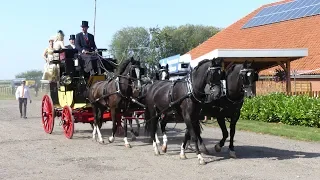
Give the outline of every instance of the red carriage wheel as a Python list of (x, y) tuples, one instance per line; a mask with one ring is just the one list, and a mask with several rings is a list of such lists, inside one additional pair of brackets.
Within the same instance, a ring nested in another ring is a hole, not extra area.
[(65, 105), (67, 106), (64, 106), (62, 113), (61, 120), (62, 118), (63, 123), (62, 125), (65, 136), (69, 139), (71, 139), (73, 135), (74, 131), (74, 122), (72, 114), (72, 110), (69, 106)]
[(53, 103), (51, 97), (48, 95), (44, 95), (42, 99), (42, 124), (45, 132), (49, 134), (51, 134), (53, 130), (54, 124), (54, 117), (55, 119), (54, 108)]

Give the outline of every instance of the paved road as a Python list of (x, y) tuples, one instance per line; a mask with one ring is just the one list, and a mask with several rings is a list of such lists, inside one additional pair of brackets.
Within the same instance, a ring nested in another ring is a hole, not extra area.
[[(129, 149), (125, 148), (121, 137), (116, 138), (116, 141), (112, 144), (107, 143), (103, 145), (91, 141), (91, 127), (87, 124), (76, 124), (74, 139), (69, 140), (64, 137), (57, 120), (53, 134), (49, 135), (44, 133), (40, 121), (40, 102), (38, 101), (28, 104), (28, 120), (20, 119), (17, 113), (17, 102), (9, 101), (0, 101), (0, 179), (33, 179), (116, 179), (223, 179), (252, 179), (256, 180), (263, 179), (320, 179), (320, 143), (311, 143), (295, 141), (267, 135), (262, 135), (240, 131), (236, 132), (235, 142), (238, 159), (228, 159), (227, 147), (223, 149), (221, 153), (214, 153), (213, 146), (221, 137), (219, 129), (205, 127), (203, 134), (207, 147), (212, 155), (205, 155), (205, 160), (210, 163), (200, 166), (194, 153), (187, 151), (187, 160), (179, 160), (179, 147), (183, 132), (169, 131), (169, 140), (168, 153), (158, 157), (154, 156), (152, 147), (145, 136), (138, 137), (137, 141), (130, 143), (133, 147)], [(105, 140), (110, 134), (110, 123), (104, 125), (103, 133)], [(169, 124), (167, 128), (172, 128), (174, 124)], [(183, 124), (178, 127), (183, 129)]]

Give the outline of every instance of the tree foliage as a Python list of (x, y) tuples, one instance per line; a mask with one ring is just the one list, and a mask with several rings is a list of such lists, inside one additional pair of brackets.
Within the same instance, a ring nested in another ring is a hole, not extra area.
[(15, 76), (17, 78), (26, 78), (28, 80), (37, 80), (41, 79), (43, 72), (40, 70), (28, 70), (30, 71), (22, 72), (20, 73)]
[(161, 28), (157, 27), (153, 27), (148, 29), (141, 27), (127, 27), (120, 30), (114, 34), (110, 48), (111, 50), (111, 54), (119, 60), (130, 57), (133, 53), (135, 57), (140, 57), (141, 61), (151, 66), (155, 65), (160, 59), (179, 54), (184, 54), (191, 50), (211, 37), (222, 29), (215, 27), (211, 26), (195, 25), (188, 24), (177, 27), (173, 26), (168, 26)]

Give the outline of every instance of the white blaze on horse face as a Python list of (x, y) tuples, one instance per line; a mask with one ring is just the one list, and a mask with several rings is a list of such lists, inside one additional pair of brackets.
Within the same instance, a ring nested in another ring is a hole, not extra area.
[(141, 88), (140, 75), (140, 69), (139, 68), (135, 68), (136, 78), (137, 76), (138, 82), (138, 88), (140, 89)]
[(166, 76), (166, 72), (164, 71), (162, 71), (161, 74), (161, 80), (165, 80)]

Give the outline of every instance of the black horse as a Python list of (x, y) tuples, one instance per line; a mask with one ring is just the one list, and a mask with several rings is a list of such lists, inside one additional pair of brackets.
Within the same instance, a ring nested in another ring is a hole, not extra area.
[[(163, 80), (169, 80), (170, 75), (169, 74), (169, 70), (168, 63), (166, 66), (162, 66), (159, 64), (158, 63), (158, 67), (155, 72), (156, 73), (151, 73), (150, 76), (146, 77), (143, 81), (142, 79), (141, 90), (139, 96), (138, 98), (137, 96), (137, 101), (143, 104), (145, 104), (145, 98), (147, 91), (152, 83), (156, 81)], [(144, 111), (144, 108), (141, 106), (137, 104), (131, 104), (130, 107), (130, 111), (134, 111), (135, 112), (131, 114), (131, 116), (136, 117), (135, 119), (137, 126), (137, 131), (134, 131), (132, 122), (132, 118), (128, 120), (130, 128), (131, 128), (130, 132), (132, 137), (132, 140), (135, 140), (137, 135), (138, 136), (139, 136), (140, 128), (139, 118), (142, 117), (143, 117), (144, 113), (140, 113), (139, 111)], [(156, 135), (157, 141), (159, 144), (160, 142)]]
[[(175, 110), (178, 116), (182, 118), (186, 124), (188, 130), (193, 138), (195, 144), (196, 150), (200, 164), (205, 164), (204, 160), (199, 151), (198, 144), (198, 138), (201, 132), (198, 127), (200, 127), (199, 116), (201, 106), (198, 106), (205, 100), (211, 101), (220, 98), (221, 94), (221, 84), (222, 74), (221, 69), (222, 63), (222, 59), (218, 58), (219, 59), (208, 60), (208, 59), (201, 61), (197, 67), (189, 73), (187, 77), (181, 80), (172, 82), (168, 81), (157, 81), (150, 85), (145, 98), (146, 106), (145, 114), (146, 124), (146, 129), (150, 131), (153, 142), (154, 151), (156, 155), (160, 154), (157, 143), (156, 144), (155, 134), (157, 129), (159, 116), (173, 110)], [(204, 92), (205, 86), (208, 84), (211, 90), (208, 94)], [(186, 140), (184, 140), (181, 149), (184, 149)], [(167, 149), (167, 144), (163, 143), (163, 149)], [(183, 152), (180, 157), (183, 158), (187, 158)]]
[[(141, 71), (140, 62), (131, 58), (126, 60), (119, 66), (118, 70), (113, 78), (109, 80), (97, 82), (92, 85), (88, 91), (88, 99), (91, 103), (95, 119), (94, 122), (93, 139), (96, 139), (96, 133), (98, 133), (99, 143), (103, 143), (104, 142), (101, 135), (99, 126), (102, 123), (103, 113), (106, 109), (110, 110), (113, 124), (112, 135), (109, 139), (110, 143), (114, 142), (115, 135), (117, 128), (117, 124), (119, 117), (120, 111), (126, 112), (131, 102), (132, 98), (136, 98), (139, 94), (141, 89), (140, 74), (141, 76), (140, 69)], [(124, 141), (126, 147), (131, 147), (127, 140), (127, 123), (125, 118), (124, 126), (125, 130), (125, 136)]]
[[(201, 114), (207, 116), (216, 117), (220, 127), (222, 131), (223, 137), (219, 143), (215, 145), (216, 152), (220, 152), (225, 142), (228, 137), (228, 133), (225, 122), (225, 118), (230, 118), (230, 138), (229, 153), (231, 158), (237, 158), (234, 149), (234, 139), (236, 124), (240, 116), (240, 111), (242, 107), (244, 100), (245, 94), (250, 97), (254, 96), (253, 95), (254, 82), (258, 80), (258, 73), (252, 67), (252, 63), (248, 63), (247, 61), (243, 64), (235, 64), (230, 67), (226, 72), (226, 95), (221, 97), (221, 98), (208, 104), (204, 104), (202, 110)], [(202, 142), (202, 138), (200, 136), (198, 141)]]

